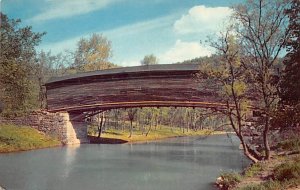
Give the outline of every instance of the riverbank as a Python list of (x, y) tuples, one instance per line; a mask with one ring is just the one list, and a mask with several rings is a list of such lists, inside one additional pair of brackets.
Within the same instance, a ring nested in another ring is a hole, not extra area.
[[(203, 130), (199, 130), (195, 131), (191, 130), (183, 132), (180, 128), (171, 128), (167, 126), (160, 126), (159, 128), (151, 130), (147, 135), (137, 130), (133, 130), (133, 133), (131, 137), (129, 137), (129, 130), (120, 130), (110, 129), (105, 131), (101, 136), (101, 139), (94, 136), (89, 135), (90, 143), (101, 144), (112, 144), (135, 143), (141, 143), (150, 141), (161, 140), (169, 138), (181, 137), (190, 136), (207, 136), (215, 134), (222, 134), (226, 133), (221, 131)], [(60, 146), (63, 144), (56, 139), (46, 135), (39, 131), (30, 127), (24, 126), (18, 126), (10, 124), (0, 124), (0, 153), (5, 153), (45, 148)]]
[(227, 173), (223, 173), (219, 179), (218, 183), (221, 184), (220, 189), (245, 190), (282, 190), (280, 189), (289, 190), (300, 190), (300, 138), (295, 138), (280, 142), (277, 146), (273, 147), (271, 158), (270, 160), (266, 161), (259, 162), (248, 167), (242, 174), (231, 172)]
[(4, 153), (29, 150), (44, 148), (53, 147), (62, 145), (61, 142), (56, 139), (46, 135), (44, 133), (40, 132), (37, 130), (29, 127), (23, 126), (19, 126), (4, 124), (0, 124), (0, 153)]
[(150, 141), (162, 140), (163, 139), (179, 137), (192, 136), (207, 136), (215, 134), (224, 134), (226, 133), (221, 131), (203, 130), (199, 130), (195, 131), (191, 130), (183, 132), (183, 131), (178, 128), (174, 128), (172, 129), (169, 127), (164, 126), (159, 128), (156, 130), (152, 130), (147, 136), (146, 134), (141, 132), (141, 131), (134, 130), (132, 135), (129, 138), (130, 133), (129, 130), (120, 130), (110, 129), (101, 134), (101, 138), (100, 139), (93, 135), (89, 136), (91, 143), (108, 144), (132, 143), (140, 143)]

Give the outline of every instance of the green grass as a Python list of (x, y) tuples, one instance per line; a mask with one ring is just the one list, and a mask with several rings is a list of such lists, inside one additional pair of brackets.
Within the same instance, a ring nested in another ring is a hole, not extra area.
[[(279, 151), (294, 152), (290, 155), (282, 155), (273, 157), (274, 161), (272, 162), (265, 162), (261, 163), (261, 162), (254, 164), (247, 168), (244, 173), (243, 178), (248, 185), (243, 187), (238, 188), (238, 190), (282, 190), (299, 187), (300, 183), (300, 155), (295, 154), (299, 154), (300, 148), (300, 141), (299, 135), (290, 138), (286, 140), (279, 142), (275, 148), (275, 150)], [(267, 179), (261, 180), (261, 184), (255, 184), (251, 183), (251, 177), (258, 177), (263, 172), (267, 172), (270, 174)], [(248, 179), (250, 182), (247, 183)]]
[[(152, 129), (146, 137), (145, 133), (147, 132), (148, 128), (148, 126), (145, 130), (144, 134), (139, 130), (135, 128), (134, 127), (132, 135), (133, 136), (129, 137), (129, 129), (125, 129), (124, 131), (119, 129), (106, 129), (101, 135), (101, 137), (108, 138), (119, 139), (124, 140), (130, 142), (144, 141), (153, 140), (157, 140), (167, 138), (183, 136), (188, 136), (205, 135), (216, 134), (209, 130), (202, 130), (194, 131), (190, 130), (187, 132), (183, 133), (179, 128), (175, 128), (171, 129), (170, 127), (166, 126), (158, 126), (156, 130), (155, 131), (155, 127), (152, 127)], [(89, 134), (93, 136), (97, 136), (97, 134), (94, 130), (90, 130), (89, 128), (89, 130), (94, 132), (89, 132)]]
[[(249, 185), (245, 187), (239, 188), (239, 190), (284, 190), (290, 187), (295, 187), (300, 185), (300, 156), (298, 156), (293, 159), (282, 164), (276, 167), (273, 172), (273, 178), (260, 184), (257, 184)], [(260, 168), (259, 166), (254, 165), (255, 167), (252, 168)], [(253, 170), (256, 171), (256, 169)], [(263, 166), (262, 169), (263, 171)]]
[(271, 181), (269, 181), (259, 184), (248, 185), (248, 186), (241, 188), (238, 189), (240, 190), (282, 190), (283, 188), (283, 187), (281, 183), (277, 181), (269, 180)]
[(29, 127), (22, 126), (6, 125), (0, 124), (0, 153), (28, 150), (42, 148), (57, 146), (61, 145), (61, 142), (55, 139), (45, 135), (37, 130)]
[(244, 176), (245, 175), (247, 177), (252, 177), (256, 175), (260, 172), (264, 170), (264, 164), (260, 162), (253, 164), (245, 170)]

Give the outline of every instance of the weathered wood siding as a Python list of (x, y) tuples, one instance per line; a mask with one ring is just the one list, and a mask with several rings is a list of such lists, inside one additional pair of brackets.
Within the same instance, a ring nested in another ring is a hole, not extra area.
[(139, 106), (173, 106), (178, 106), (182, 105), (193, 106), (197, 106), (201, 102), (216, 102), (216, 96), (213, 89), (202, 89), (197, 81), (193, 77), (197, 70), (193, 69), (185, 70), (170, 71), (166, 70), (161, 71), (157, 70), (144, 72), (119, 73), (94, 75), (76, 78), (77, 77), (61, 80), (57, 80), (54, 82), (46, 84), (48, 111), (79, 111), (95, 109), (105, 109), (126, 107)]

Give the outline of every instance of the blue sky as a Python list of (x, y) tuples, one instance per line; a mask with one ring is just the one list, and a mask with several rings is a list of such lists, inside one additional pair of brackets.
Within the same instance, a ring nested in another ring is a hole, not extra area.
[(1, 10), (11, 18), (21, 18), (23, 25), (31, 25), (36, 32), (47, 32), (38, 48), (40, 50), (50, 51), (54, 54), (68, 50), (74, 50), (79, 39), (88, 37), (94, 33), (104, 34), (112, 43), (113, 56), (111, 60), (113, 63), (124, 66), (128, 66), (139, 65), (140, 60), (146, 55), (153, 54), (159, 58), (159, 63), (172, 63), (202, 56), (210, 55), (213, 50), (199, 42), (204, 40), (209, 36), (216, 36), (218, 31), (223, 29), (231, 12), (230, 6), (240, 1), (238, 0), (3, 0), (1, 2)]

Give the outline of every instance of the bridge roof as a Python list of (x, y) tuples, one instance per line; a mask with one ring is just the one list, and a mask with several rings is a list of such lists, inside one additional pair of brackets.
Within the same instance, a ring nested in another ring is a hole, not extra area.
[(81, 73), (59, 77), (54, 77), (50, 79), (50, 80), (46, 82), (46, 86), (50, 84), (63, 82), (64, 81), (68, 81), (73, 79), (86, 78), (95, 76), (116, 75), (122, 74), (139, 73), (144, 74), (142, 73), (157, 72), (173, 72), (180, 71), (178, 72), (191, 71), (197, 71), (199, 68), (199, 64), (158, 64), (156, 65), (137, 66), (129, 67), (123, 67), (110, 69), (94, 71)]

